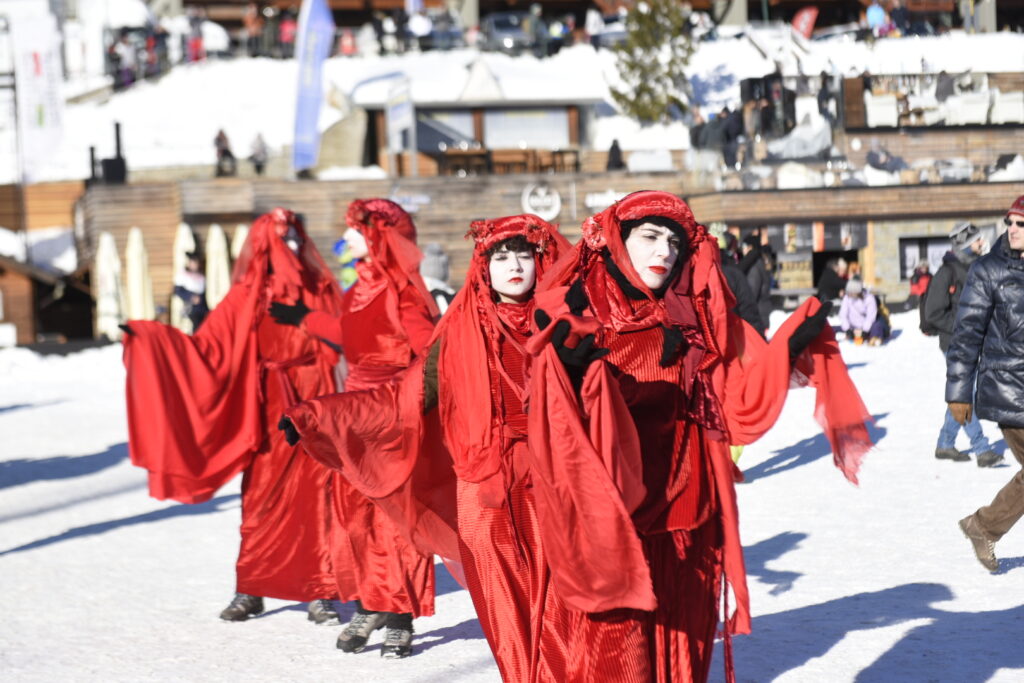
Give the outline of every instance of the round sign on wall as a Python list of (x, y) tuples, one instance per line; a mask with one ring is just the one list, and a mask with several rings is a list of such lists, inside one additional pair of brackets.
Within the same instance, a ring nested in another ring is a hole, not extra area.
[(534, 214), (547, 221), (551, 221), (559, 215), (562, 204), (558, 191), (552, 188), (545, 183), (535, 183), (526, 186), (521, 195), (521, 205), (524, 212)]

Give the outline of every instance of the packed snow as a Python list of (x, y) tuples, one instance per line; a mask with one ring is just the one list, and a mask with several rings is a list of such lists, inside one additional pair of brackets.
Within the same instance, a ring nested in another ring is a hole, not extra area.
[[(314, 626), (306, 620), (305, 606), (271, 599), (263, 616), (243, 623), (222, 623), (216, 616), (232, 596), (239, 518), (238, 482), (224, 489), (209, 503), (189, 507), (148, 498), (144, 473), (127, 461), (123, 369), (118, 345), (61, 356), (39, 356), (25, 349), (0, 350), (0, 574), (3, 578), (4, 619), (0, 620), (0, 668), (6, 680), (290, 680), (497, 681), (497, 671), (476, 620), (469, 596), (439, 567), (437, 616), (416, 621), (416, 654), (406, 661), (381, 660), (379, 635), (362, 654), (346, 655), (334, 648), (339, 626)], [(738, 491), (754, 619), (754, 634), (733, 639), (739, 681), (819, 682), (824, 681), (1020, 681), (1024, 675), (1024, 651), (1018, 645), (1023, 620), (1024, 528), (1014, 529), (997, 547), (1002, 569), (991, 575), (978, 564), (955, 522), (989, 499), (1017, 470), (1016, 464), (987, 469), (933, 458), (943, 408), (943, 361), (935, 340), (918, 332), (916, 313), (894, 315), (895, 338), (881, 348), (843, 344), (842, 353), (875, 421), (871, 431), (878, 445), (865, 461), (859, 487), (850, 486), (832, 464), (828, 444), (811, 416), (815, 397), (810, 389), (794, 390), (777, 426), (758, 443), (747, 447), (739, 463), (748, 478)], [(717, 645), (711, 680), (724, 680), (721, 643)], [(984, 425), (992, 440), (1000, 436), (994, 424)]]

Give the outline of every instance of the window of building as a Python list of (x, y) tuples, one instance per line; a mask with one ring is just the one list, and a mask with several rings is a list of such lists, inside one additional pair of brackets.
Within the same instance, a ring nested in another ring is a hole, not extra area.
[(484, 145), (491, 149), (514, 148), (556, 149), (570, 146), (568, 111), (563, 108), (547, 108), (543, 109), (519, 109), (489, 110), (484, 113)]

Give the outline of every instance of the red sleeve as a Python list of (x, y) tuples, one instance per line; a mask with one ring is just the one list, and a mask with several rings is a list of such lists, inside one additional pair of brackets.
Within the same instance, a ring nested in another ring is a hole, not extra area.
[(259, 401), (260, 391), (254, 324), (257, 294), (237, 284), (206, 320), (193, 338), (157, 322), (131, 321), (133, 333), (124, 339), (129, 450), (132, 463), (149, 471), (149, 494), (158, 499), (170, 498), (187, 504), (207, 501), (217, 489), (248, 465), (263, 436)]
[(411, 286), (404, 288), (399, 297), (399, 313), (402, 326), (408, 336), (411, 348), (415, 358), (424, 354), (434, 331), (435, 322), (426, 303), (417, 289)]
[(451, 458), (443, 444), (437, 409), (423, 415), (425, 357), (415, 363), (401, 378), (365, 391), (339, 393), (300, 403), (285, 412), (301, 436), (301, 443), (308, 454), (322, 464), (341, 473), (352, 486), (379, 506), (411, 543), (424, 554), (437, 554), (449, 561), (458, 560), (455, 477)]
[(302, 328), (310, 335), (324, 340), (339, 348), (344, 346), (342, 329), (341, 318), (322, 311), (312, 311), (305, 316), (302, 322)]

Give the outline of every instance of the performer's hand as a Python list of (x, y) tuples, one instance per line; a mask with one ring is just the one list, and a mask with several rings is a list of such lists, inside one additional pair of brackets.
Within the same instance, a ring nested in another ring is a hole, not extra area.
[(278, 428), (284, 432), (285, 438), (289, 445), (294, 446), (300, 441), (301, 437), (291, 420), (286, 416), (282, 416), (278, 424)]
[(122, 324), (117, 325), (125, 334), (129, 336), (133, 336), (136, 334), (127, 323)]
[(579, 339), (575, 347), (570, 347), (566, 344), (570, 331), (570, 325), (568, 321), (562, 320), (556, 324), (551, 337), (551, 341), (561, 361), (566, 368), (579, 368), (584, 369), (592, 362), (601, 358), (609, 353), (609, 349), (594, 346), (596, 339), (594, 334), (589, 334)]
[(955, 421), (961, 425), (965, 425), (971, 420), (972, 414), (972, 407), (970, 403), (950, 402), (948, 404), (948, 408)]
[(269, 313), (276, 323), (286, 325), (299, 326), (304, 318), (311, 311), (300, 299), (296, 304), (290, 305), (279, 302), (273, 302), (270, 304)]
[(545, 330), (551, 322), (551, 317), (543, 310), (539, 308), (535, 310), (534, 318), (539, 330)]
[(832, 308), (832, 302), (824, 302), (816, 313), (810, 316), (798, 325), (788, 340), (790, 357), (794, 358), (804, 351), (807, 347), (821, 332), (827, 323), (827, 318)]

